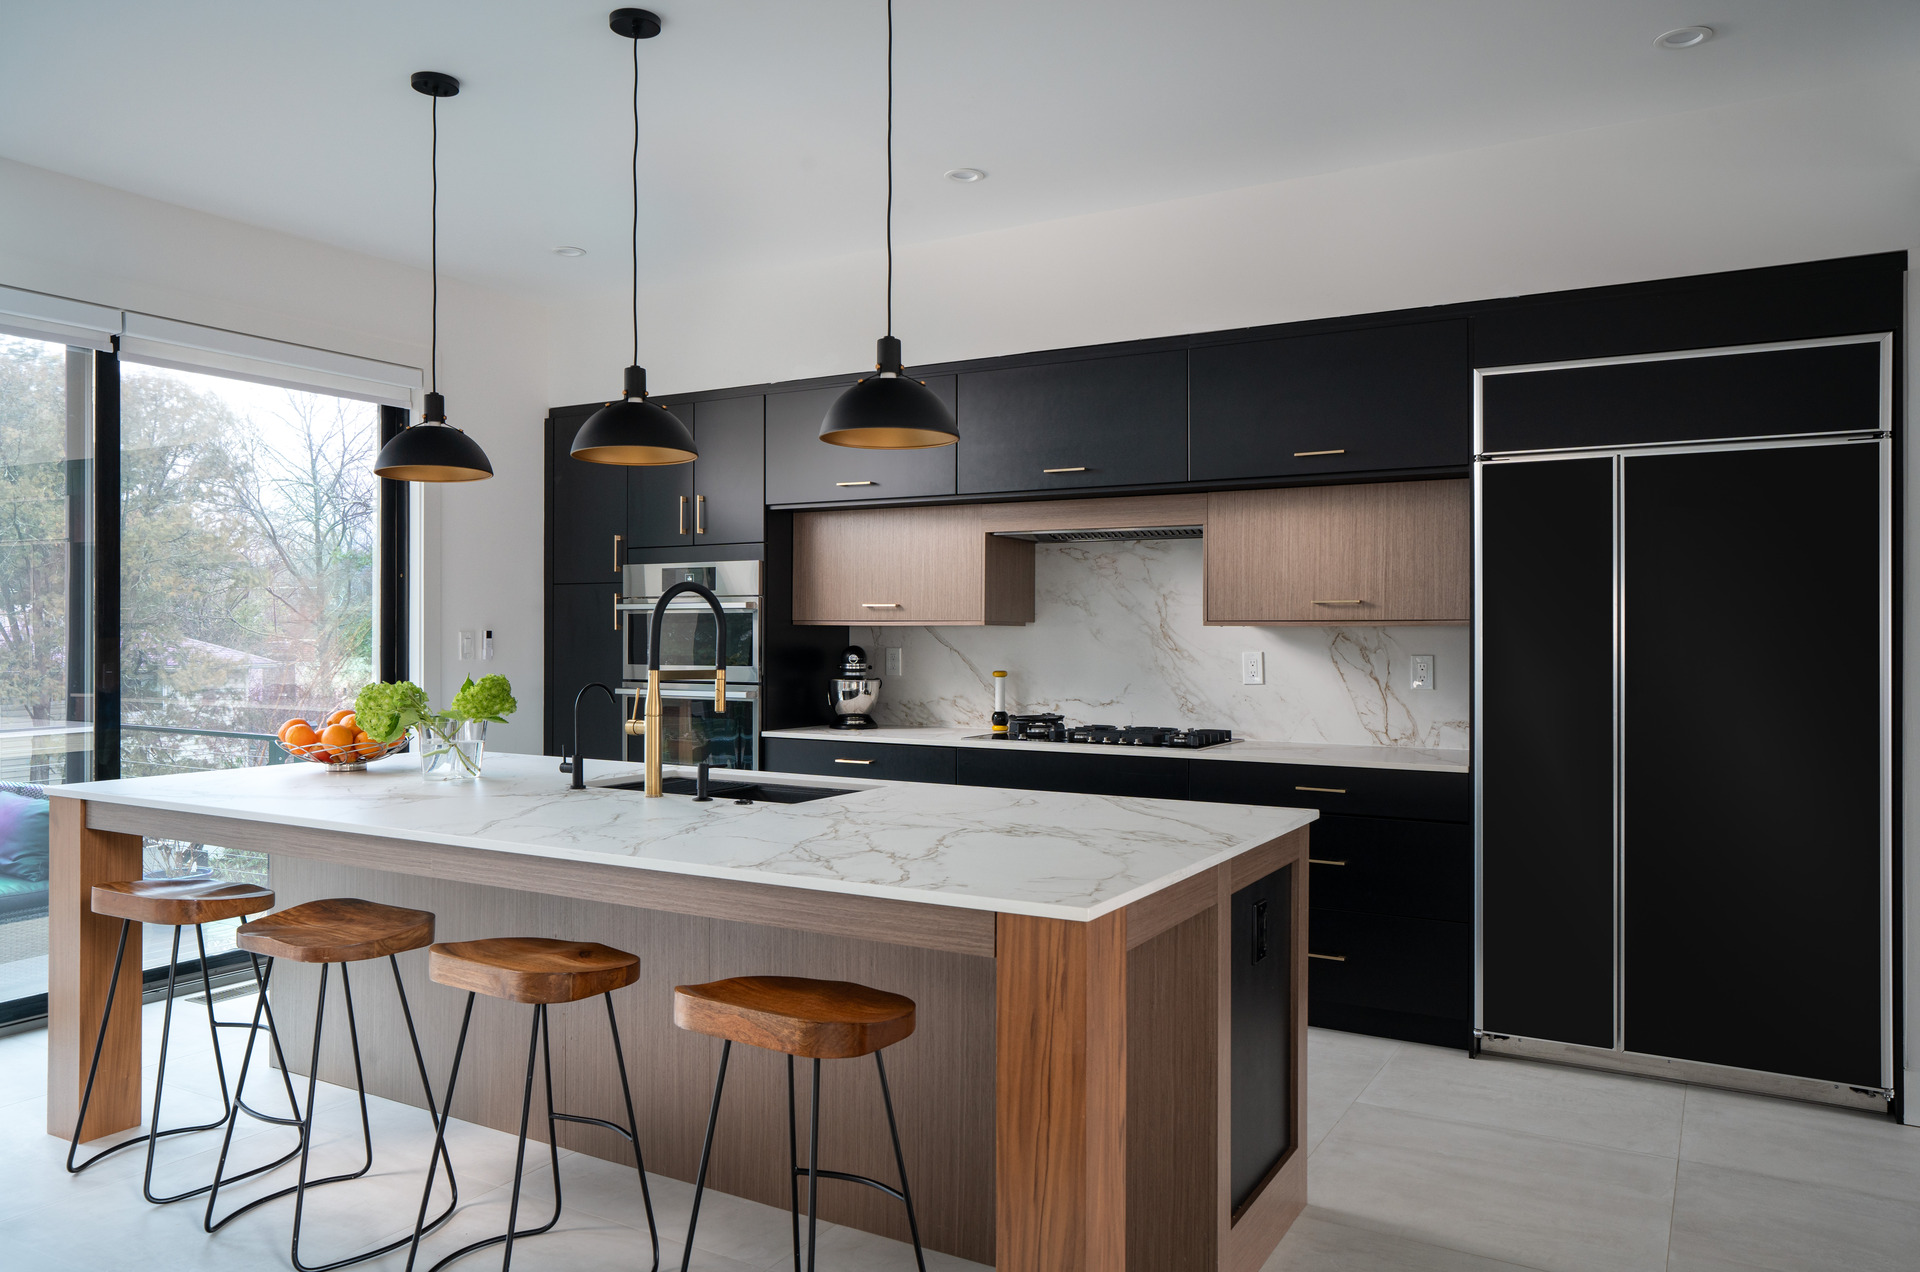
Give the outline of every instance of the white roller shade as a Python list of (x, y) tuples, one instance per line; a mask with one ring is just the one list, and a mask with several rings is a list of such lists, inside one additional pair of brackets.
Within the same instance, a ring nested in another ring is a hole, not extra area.
[(0, 287), (0, 331), (15, 335), (99, 349), (111, 348), (112, 337), (122, 330), (123, 315), (119, 310), (16, 288)]
[(267, 383), (410, 407), (413, 391), (422, 387), (424, 377), (418, 368), (168, 319), (130, 312), (125, 315), (120, 354), (130, 360), (234, 376)]

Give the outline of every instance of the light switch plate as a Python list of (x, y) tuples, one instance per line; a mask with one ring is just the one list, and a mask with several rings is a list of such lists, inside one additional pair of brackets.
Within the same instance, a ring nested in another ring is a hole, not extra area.
[(461, 661), (473, 660), (475, 656), (475, 631), (471, 629), (461, 629), (458, 634), (458, 656)]
[(1242, 685), (1263, 685), (1265, 681), (1264, 670), (1264, 651), (1244, 651), (1240, 656)]
[(903, 658), (903, 652), (902, 647), (884, 647), (884, 674), (888, 676), (898, 676), (902, 674)]
[(1410, 690), (1431, 691), (1434, 687), (1433, 681), (1434, 669), (1434, 656), (1429, 654), (1411, 655)]

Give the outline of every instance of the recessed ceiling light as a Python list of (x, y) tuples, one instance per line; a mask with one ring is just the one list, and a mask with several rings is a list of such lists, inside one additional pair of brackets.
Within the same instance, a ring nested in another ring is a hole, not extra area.
[(1694, 47), (1704, 43), (1713, 37), (1714, 33), (1712, 28), (1705, 26), (1690, 26), (1667, 31), (1656, 38), (1655, 42), (1657, 46), (1669, 49), (1682, 49)]
[(552, 249), (554, 255), (570, 258), (582, 257), (587, 254), (586, 249), (575, 246), (558, 246)]
[(944, 174), (948, 179), (958, 183), (974, 183), (985, 179), (987, 175), (983, 170), (972, 168), (957, 168), (948, 171)]

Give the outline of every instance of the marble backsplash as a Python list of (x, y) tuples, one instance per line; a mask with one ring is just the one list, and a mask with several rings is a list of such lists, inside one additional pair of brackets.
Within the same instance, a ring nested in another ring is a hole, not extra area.
[[(1237, 737), (1283, 742), (1464, 748), (1468, 745), (1470, 642), (1466, 626), (1300, 628), (1203, 626), (1202, 619), (1202, 542), (1186, 540), (1036, 546), (1036, 620), (1025, 627), (853, 628), (853, 637), (883, 669), (883, 648), (902, 648), (903, 673), (885, 677), (875, 719), (884, 726), (987, 726), (992, 708), (992, 670), (1006, 669), (1010, 711), (1059, 711), (1071, 722), (1230, 728)], [(1434, 689), (1409, 691), (1410, 658), (1417, 653), (1435, 656)], [(1240, 654), (1253, 649), (1265, 652), (1265, 684), (1241, 685)]]

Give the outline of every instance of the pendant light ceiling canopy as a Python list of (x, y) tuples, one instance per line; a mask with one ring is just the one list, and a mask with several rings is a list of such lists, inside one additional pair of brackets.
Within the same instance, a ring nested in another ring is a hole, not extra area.
[(429, 390), (421, 423), (406, 428), (385, 444), (374, 461), (377, 476), (397, 481), (454, 482), (485, 480), (494, 474), (484, 450), (460, 430), (447, 423), (443, 397), (437, 391), (437, 106), (439, 98), (455, 96), (459, 91), (458, 79), (442, 72), (422, 71), (412, 74), (411, 87), (432, 99), (432, 186), (431, 225), (433, 294)]
[(662, 28), (658, 16), (646, 9), (622, 8), (609, 14), (609, 29), (632, 42), (634, 142), (632, 156), (633, 223), (632, 228), (633, 364), (626, 367), (622, 400), (609, 403), (589, 417), (577, 433), (569, 452), (574, 458), (595, 463), (632, 466), (654, 466), (687, 463), (698, 457), (690, 429), (672, 413), (646, 399), (645, 371), (638, 363), (637, 245), (638, 241), (639, 41), (657, 36)]
[(945, 403), (922, 382), (904, 375), (900, 342), (892, 333), (893, 261), (892, 237), (893, 183), (893, 33), (892, 0), (887, 0), (887, 103), (886, 304), (887, 334), (878, 341), (875, 375), (863, 378), (840, 395), (827, 411), (820, 428), (819, 439), (830, 444), (865, 449), (922, 449), (954, 444), (958, 441), (957, 423)]

